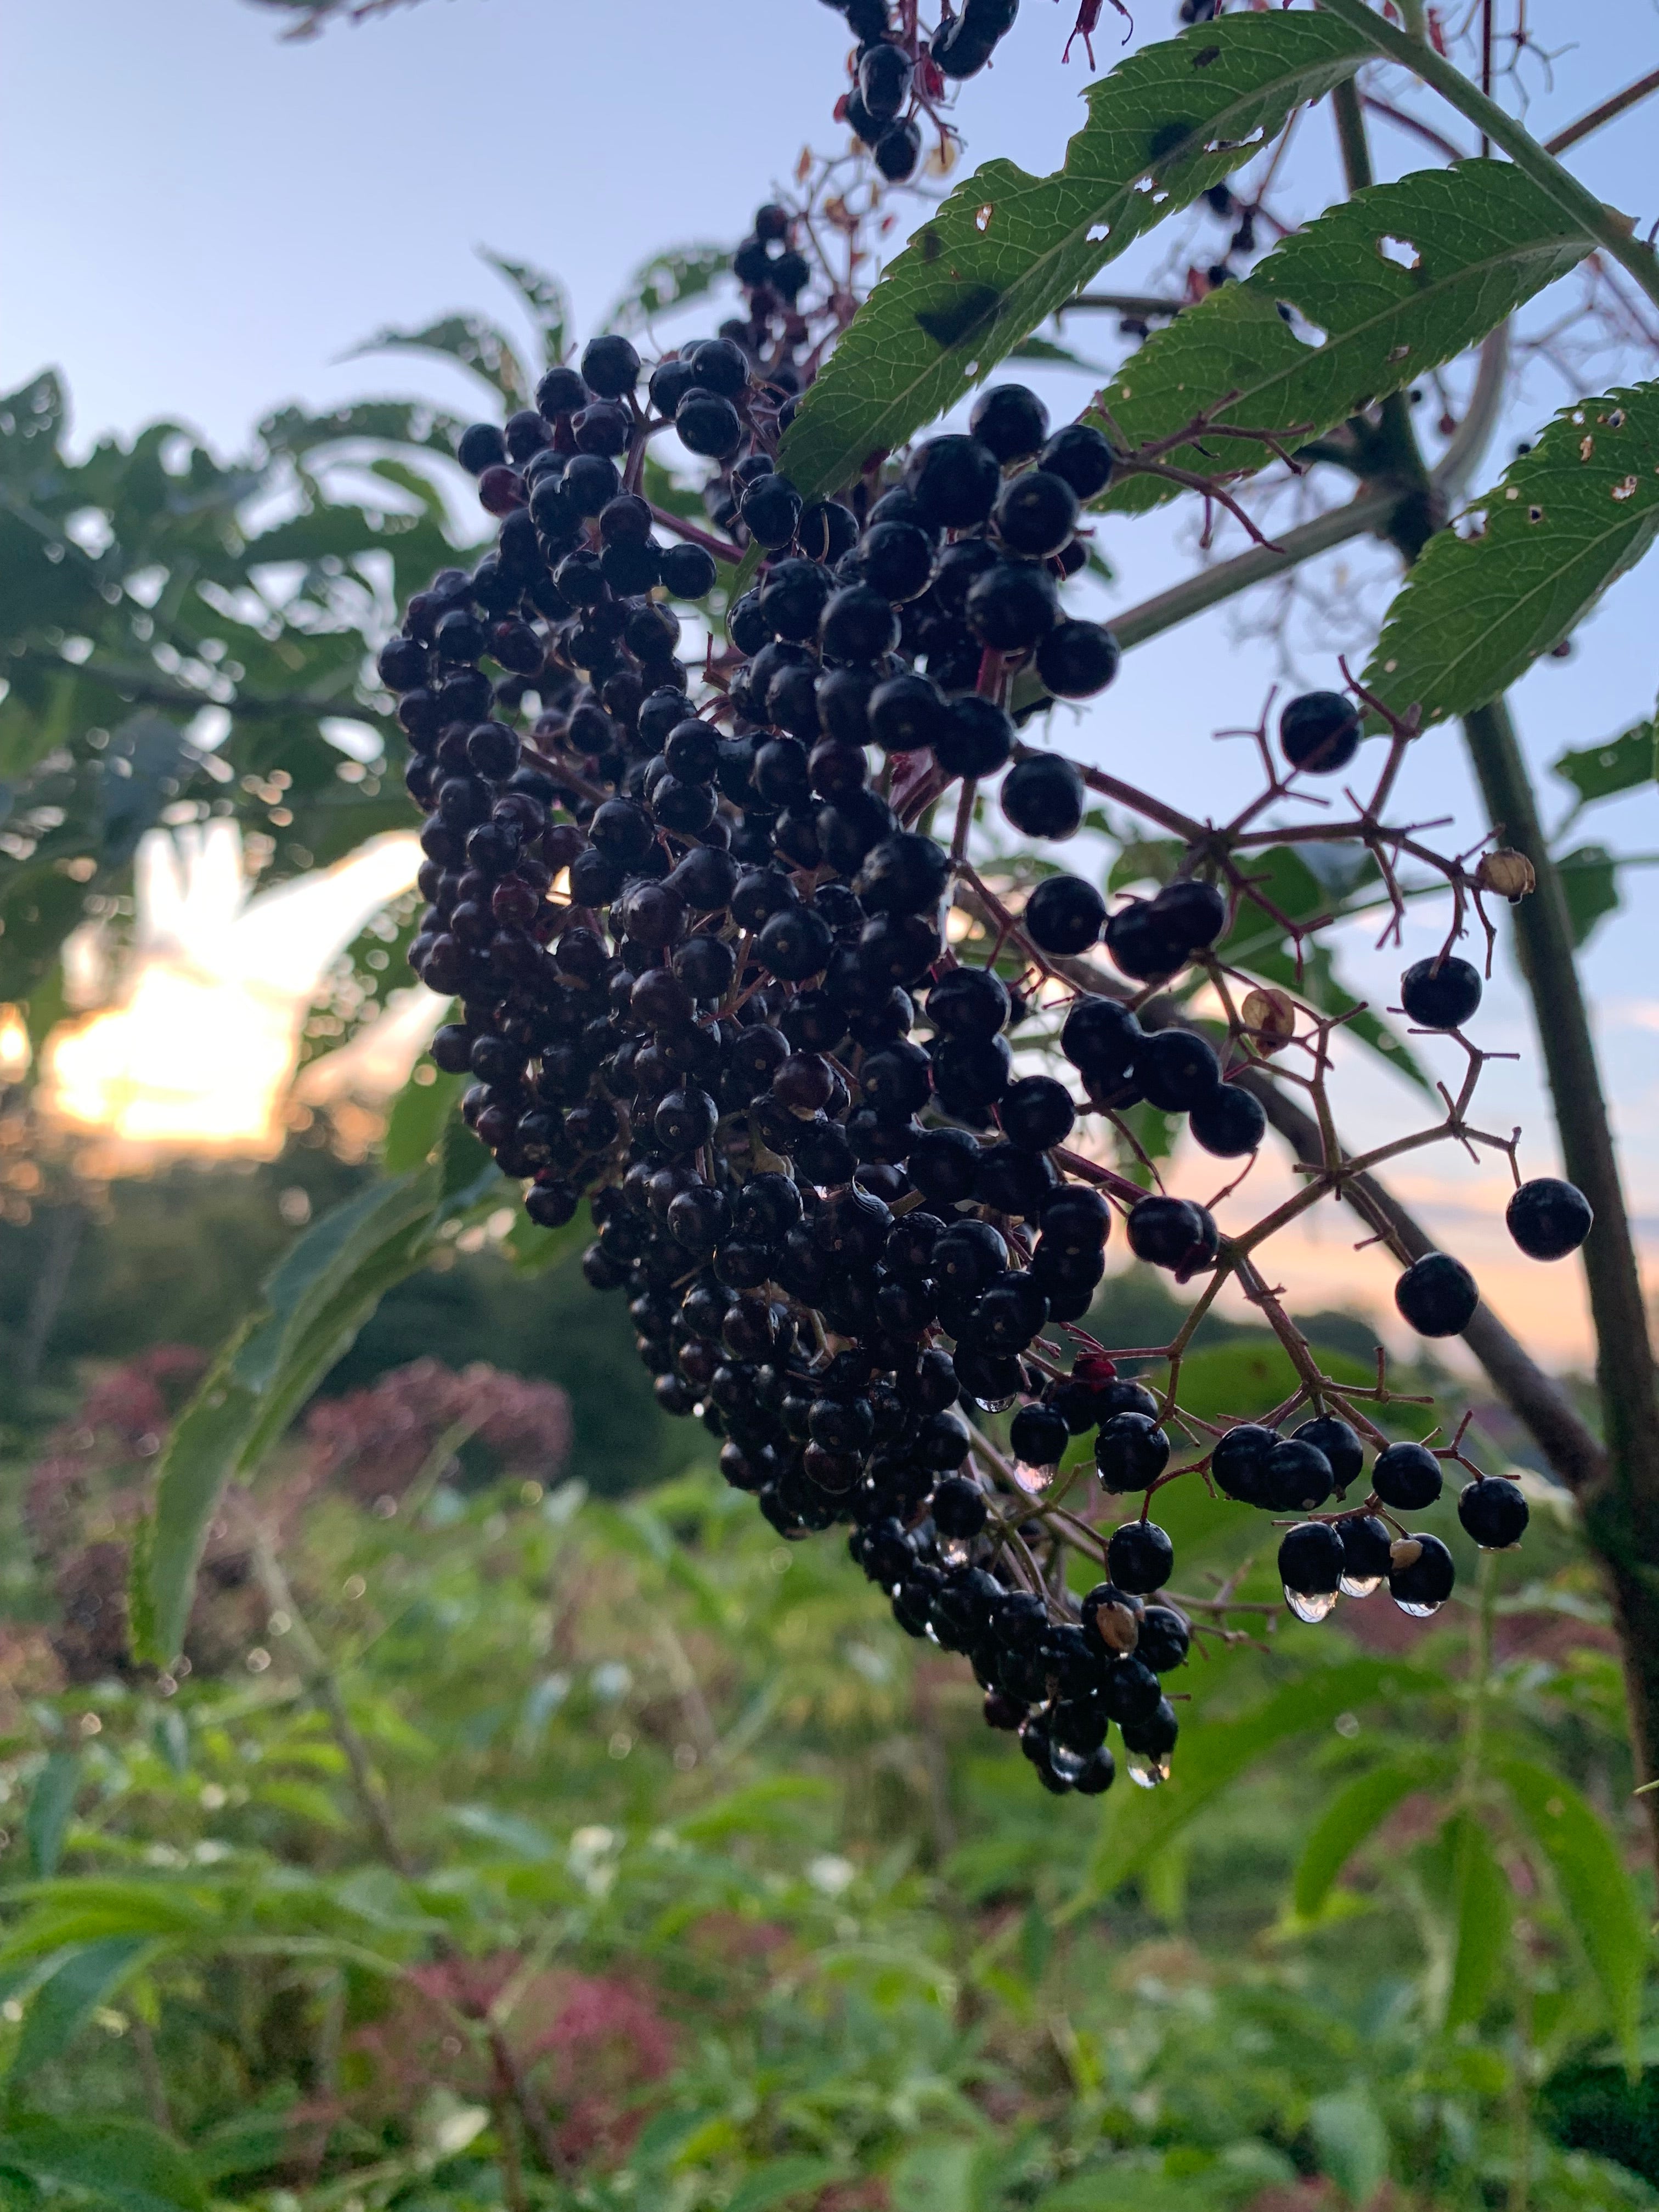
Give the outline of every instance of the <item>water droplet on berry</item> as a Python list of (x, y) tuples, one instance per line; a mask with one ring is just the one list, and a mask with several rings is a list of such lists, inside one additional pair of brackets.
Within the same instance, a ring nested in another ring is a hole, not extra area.
[(1338, 1602), (1338, 1592), (1306, 1593), (1294, 1592), (1285, 1586), (1284, 1592), (1286, 1602), (1296, 1617), (1307, 1623), (1316, 1624), (1328, 1619)]
[(1352, 1577), (1345, 1575), (1340, 1578), (1339, 1588), (1340, 1595), (1351, 1597), (1364, 1598), (1374, 1594), (1381, 1586), (1383, 1579), (1382, 1576)]
[(962, 1567), (969, 1564), (972, 1555), (973, 1539), (963, 1537), (939, 1538), (937, 1544), (938, 1553), (942, 1562), (949, 1567)]
[(1395, 1602), (1402, 1613), (1415, 1619), (1426, 1619), (1433, 1616), (1442, 1609), (1442, 1601), (1413, 1602), (1395, 1599)]
[(1168, 1781), (1171, 1770), (1170, 1759), (1131, 1752), (1127, 1756), (1127, 1768), (1130, 1780), (1142, 1789), (1152, 1790)]
[(1086, 1755), (1075, 1753), (1058, 1744), (1051, 1744), (1048, 1757), (1050, 1765), (1057, 1775), (1068, 1781), (1074, 1781), (1083, 1771), (1087, 1763)]
[(1016, 1460), (1013, 1468), (1014, 1479), (1020, 1489), (1029, 1496), (1040, 1496), (1050, 1486), (1058, 1471), (1056, 1463), (1034, 1465)]
[(1011, 1393), (1007, 1395), (994, 1398), (969, 1396), (966, 1402), (982, 1412), (992, 1414), (998, 1414), (1006, 1411), (1017, 1402), (1018, 1393)]

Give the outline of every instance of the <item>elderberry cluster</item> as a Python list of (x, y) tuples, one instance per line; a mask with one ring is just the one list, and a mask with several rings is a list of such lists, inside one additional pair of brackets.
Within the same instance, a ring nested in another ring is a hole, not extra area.
[[(1012, 385), (981, 395), (965, 434), (936, 437), (839, 500), (805, 503), (773, 460), (786, 382), (750, 327), (688, 347), (645, 373), (627, 340), (606, 336), (542, 380), (536, 410), (465, 432), (459, 449), (501, 530), (474, 571), (447, 570), (416, 598), (379, 663), (412, 747), (406, 785), (426, 814), (414, 972), (459, 1007), (431, 1048), (441, 1068), (472, 1076), (462, 1114), (545, 1227), (566, 1224), (586, 1198), (599, 1233), (582, 1265), (595, 1289), (623, 1288), (659, 1403), (722, 1437), (721, 1469), (787, 1540), (848, 1523), (850, 1549), (907, 1631), (970, 1658), (992, 1725), (1016, 1729), (1045, 1787), (1096, 1794), (1111, 1783), (1115, 1724), (1138, 1780), (1162, 1778), (1178, 1730), (1160, 1678), (1187, 1656), (1188, 1620), (1166, 1601), (1174, 1549), (1143, 1506), (1106, 1539), (1058, 1513), (1057, 1470), (1070, 1440), (1092, 1431), (1101, 1490), (1146, 1501), (1168, 1470), (1175, 1411), (1081, 1336), (1117, 1206), (1133, 1254), (1184, 1281), (1214, 1269), (1222, 1243), (1206, 1206), (1130, 1185), (1066, 1147), (1080, 1112), (1114, 1115), (1141, 1100), (1187, 1119), (1204, 1151), (1243, 1158), (1264, 1135), (1262, 1104), (1190, 1028), (1149, 1026), (1105, 990), (1074, 993), (1058, 1042), (1073, 1079), (1016, 1071), (1018, 1033), (1038, 1009), (1024, 987), (1102, 943), (1131, 988), (1175, 977), (1226, 931), (1230, 897), (1200, 872), (1113, 911), (1082, 876), (1045, 874), (1018, 917), (1023, 975), (957, 962), (942, 926), (980, 781), (1000, 774), (1002, 814), (1024, 837), (1063, 840), (1082, 826), (1085, 782), (1071, 763), (1022, 745), (1007, 704), (1016, 678), (1066, 699), (1099, 692), (1118, 663), (1110, 631), (1063, 611), (1060, 587), (1085, 562), (1079, 507), (1109, 483), (1113, 451), (1094, 427), (1050, 428), (1036, 396)], [(1288, 1594), (1307, 1618), (1386, 1574), (1399, 1603), (1431, 1611), (1451, 1586), (1445, 1548), (1381, 1517), (1425, 1503), (1434, 1452), (1398, 1444), (1378, 1454), (1366, 1507), (1291, 1529), (1280, 1561)], [(636, 491), (647, 442), (666, 426), (714, 465), (716, 520), (755, 554), (758, 580), (726, 610), (730, 649), (708, 645), (706, 697), (693, 705), (671, 604), (708, 593), (715, 561)], [(1358, 1477), (1364, 1448), (1350, 1424), (1325, 1412), (1286, 1437), (1255, 1423), (1229, 1428), (1204, 1466), (1228, 1497), (1308, 1515)], [(1355, 709), (1338, 694), (1310, 693), (1285, 710), (1279, 742), (1292, 769), (1339, 769), (1360, 740)], [(1476, 971), (1449, 957), (1409, 971), (1401, 989), (1413, 1019), (1455, 1030), (1480, 995)], [(1589, 1217), (1570, 1185), (1528, 1183), (1511, 1222), (1527, 1249), (1572, 1249)], [(1428, 1334), (1461, 1326), (1465, 1271), (1437, 1253), (1402, 1277), (1401, 1310)], [(1463, 1493), (1463, 1524), (1480, 1543), (1511, 1543), (1526, 1520), (1519, 1491), (1493, 1477)], [(1078, 1541), (1092, 1542), (1109, 1577), (1077, 1604), (1064, 1565)], [(787, 221), (756, 227), (772, 271), (751, 288), (773, 318)], [(970, 1420), (1014, 1407), (1008, 1460)], [(927, 826), (957, 784), (952, 850)]]
[(904, 181), (913, 174), (920, 160), (922, 139), (920, 114), (932, 110), (951, 82), (965, 80), (983, 70), (1017, 17), (1019, 0), (965, 0), (960, 15), (948, 15), (931, 37), (921, 34), (910, 9), (908, 27), (894, 25), (886, 0), (826, 0), (847, 21), (858, 43), (848, 62), (851, 88), (837, 104), (836, 112), (871, 154), (879, 172), (890, 181)]

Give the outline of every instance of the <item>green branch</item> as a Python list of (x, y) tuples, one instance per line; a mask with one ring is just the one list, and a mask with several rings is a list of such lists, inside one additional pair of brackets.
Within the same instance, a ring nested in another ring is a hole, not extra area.
[(1652, 302), (1659, 306), (1659, 256), (1635, 239), (1627, 219), (1600, 201), (1508, 114), (1427, 43), (1421, 43), (1383, 22), (1364, 0), (1321, 0), (1321, 8), (1364, 36), (1380, 54), (1409, 70), (1468, 118), (1492, 143), (1504, 149), (1596, 243), (1627, 270)]

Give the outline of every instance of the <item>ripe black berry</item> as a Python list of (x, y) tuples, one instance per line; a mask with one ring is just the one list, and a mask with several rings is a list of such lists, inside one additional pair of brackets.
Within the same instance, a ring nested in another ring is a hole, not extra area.
[(1097, 1437), (1096, 1466), (1103, 1487), (1116, 1495), (1147, 1489), (1164, 1470), (1170, 1454), (1170, 1439), (1153, 1419), (1144, 1413), (1127, 1412), (1114, 1414), (1101, 1425)]
[(1048, 433), (1048, 411), (1037, 396), (1022, 385), (1006, 385), (988, 389), (977, 398), (969, 413), (969, 431), (1005, 465), (1036, 453)]
[(1195, 1140), (1206, 1151), (1220, 1158), (1238, 1158), (1256, 1151), (1264, 1139), (1267, 1125), (1266, 1109), (1255, 1097), (1236, 1084), (1223, 1084), (1190, 1109), (1189, 1127)]
[(1155, 1524), (1140, 1519), (1121, 1525), (1108, 1541), (1107, 1561), (1110, 1578), (1119, 1588), (1133, 1595), (1146, 1595), (1163, 1587), (1174, 1568), (1174, 1547), (1167, 1534)]
[(1482, 980), (1473, 964), (1454, 955), (1440, 959), (1427, 959), (1416, 963), (1401, 975), (1401, 1006), (1409, 1018), (1423, 1028), (1444, 1031), (1461, 1028), (1477, 1010), (1482, 997)]
[(1539, 1177), (1522, 1184), (1510, 1199), (1505, 1218), (1510, 1234), (1522, 1250), (1532, 1258), (1549, 1261), (1565, 1257), (1583, 1245), (1593, 1224), (1594, 1214), (1588, 1200), (1576, 1186), (1557, 1177)]
[(617, 399), (633, 391), (639, 379), (641, 358), (628, 338), (613, 333), (592, 340), (583, 351), (580, 365), (581, 380), (589, 390), (605, 398)]
[(1443, 1479), (1440, 1462), (1428, 1448), (1413, 1441), (1390, 1444), (1376, 1458), (1371, 1472), (1372, 1487), (1380, 1502), (1400, 1512), (1415, 1512), (1431, 1506), (1441, 1495)]
[(1470, 1272), (1452, 1256), (1437, 1252), (1425, 1255), (1407, 1268), (1396, 1282), (1395, 1294), (1396, 1307), (1409, 1326), (1419, 1334), (1431, 1338), (1461, 1334), (1474, 1316), (1480, 1294)]
[(1170, 1028), (1145, 1038), (1135, 1060), (1137, 1080), (1147, 1101), (1164, 1112), (1186, 1113), (1193, 1110), (1221, 1090), (1220, 1066), (1208, 1041), (1189, 1031)]
[(988, 520), (1001, 482), (1000, 465), (995, 453), (973, 436), (949, 434), (931, 440), (915, 450), (906, 470), (905, 484), (915, 500), (919, 517), (931, 528), (969, 529)]
[(1386, 1523), (1373, 1515), (1361, 1514), (1345, 1517), (1334, 1523), (1343, 1547), (1342, 1568), (1340, 1587), (1343, 1595), (1358, 1597), (1370, 1596), (1389, 1575), (1393, 1537)]
[(1268, 1502), (1267, 1461), (1280, 1441), (1276, 1431), (1256, 1423), (1241, 1423), (1226, 1431), (1214, 1446), (1210, 1469), (1218, 1486), (1228, 1496), (1242, 1503), (1265, 1507)]
[(1455, 1584), (1455, 1566), (1447, 1546), (1433, 1535), (1418, 1532), (1395, 1540), (1391, 1548), (1389, 1582), (1391, 1595), (1401, 1611), (1418, 1618), (1428, 1617), (1438, 1610)]
[(1011, 1085), (1001, 1097), (998, 1115), (1006, 1135), (1014, 1144), (1030, 1150), (1045, 1151), (1066, 1141), (1075, 1122), (1075, 1107), (1064, 1085), (1048, 1076), (1029, 1076)]
[(1280, 745), (1291, 768), (1317, 774), (1337, 773), (1350, 762), (1359, 746), (1361, 730), (1358, 708), (1341, 695), (1328, 691), (1316, 691), (1292, 698), (1282, 711), (1279, 726)]
[(1483, 1549), (1507, 1549), (1518, 1543), (1530, 1519), (1528, 1505), (1518, 1485), (1504, 1477), (1490, 1476), (1471, 1481), (1459, 1494), (1458, 1516), (1465, 1532)]
[(1335, 1528), (1329, 1523), (1308, 1521), (1288, 1530), (1279, 1547), (1278, 1568), (1287, 1601), (1301, 1619), (1316, 1620), (1326, 1617), (1335, 1602), (1343, 1566), (1343, 1546)]
[(1332, 1480), (1338, 1492), (1346, 1490), (1363, 1473), (1364, 1454), (1360, 1438), (1352, 1425), (1339, 1417), (1323, 1414), (1304, 1422), (1292, 1432), (1296, 1440), (1311, 1445), (1323, 1454), (1330, 1468)]
[(1045, 879), (1036, 886), (1027, 902), (1022, 920), (1024, 930), (1040, 951), (1062, 955), (1074, 955), (1085, 950), (1097, 940), (1105, 915), (1104, 902), (1097, 890), (1080, 878), (1059, 874)]
[(1071, 619), (1060, 622), (1039, 642), (1036, 655), (1037, 672), (1048, 690), (1063, 698), (1089, 698), (1108, 687), (1117, 672), (1121, 654), (1115, 636), (1107, 626), (1085, 620)]
[(1103, 434), (1092, 425), (1079, 422), (1064, 426), (1042, 449), (1039, 458), (1042, 468), (1067, 481), (1080, 501), (1091, 501), (1104, 489), (1110, 480), (1113, 465), (1112, 449)]
[(1010, 770), (1000, 789), (1000, 805), (1005, 816), (1014, 827), (1028, 836), (1056, 842), (1073, 835), (1081, 825), (1086, 805), (1086, 791), (1081, 775), (1070, 762), (1057, 755), (1040, 755), (1018, 762)]
[(1076, 527), (1079, 511), (1076, 494), (1062, 477), (1039, 468), (1012, 477), (1003, 486), (993, 507), (992, 521), (998, 536), (1012, 552), (1028, 558), (1045, 559), (1059, 552), (1069, 542)]
[(949, 720), (942, 734), (934, 742), (935, 760), (946, 775), (970, 779), (993, 775), (1011, 759), (1016, 738), (1014, 726), (1006, 709), (992, 700), (973, 693), (949, 702)]

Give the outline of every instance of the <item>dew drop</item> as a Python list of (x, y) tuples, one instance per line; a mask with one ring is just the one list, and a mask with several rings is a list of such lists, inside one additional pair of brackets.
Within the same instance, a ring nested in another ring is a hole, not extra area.
[(1056, 1774), (1069, 1781), (1074, 1781), (1083, 1771), (1087, 1763), (1086, 1756), (1072, 1751), (1057, 1744), (1050, 1744), (1049, 1762)]
[(972, 1556), (973, 1539), (957, 1537), (939, 1540), (938, 1543), (939, 1556), (945, 1565), (951, 1567), (961, 1567), (968, 1565)]
[(1152, 1790), (1169, 1780), (1171, 1769), (1168, 1758), (1156, 1758), (1132, 1752), (1127, 1758), (1127, 1767), (1129, 1778), (1133, 1784), (1145, 1790)]
[(1381, 1586), (1383, 1577), (1379, 1576), (1354, 1577), (1345, 1575), (1340, 1578), (1339, 1588), (1340, 1594), (1350, 1597), (1364, 1598), (1374, 1594)]
[(1016, 1460), (1013, 1468), (1014, 1479), (1020, 1490), (1029, 1496), (1040, 1496), (1050, 1486), (1057, 1472), (1057, 1462), (1037, 1466)]
[(1402, 1613), (1413, 1618), (1425, 1619), (1431, 1617), (1442, 1609), (1442, 1602), (1437, 1601), (1428, 1602), (1413, 1602), (1395, 1599), (1395, 1602)]
[(1005, 1396), (994, 1398), (969, 1397), (967, 1402), (985, 1413), (994, 1414), (1005, 1412), (1016, 1403), (1018, 1393), (1012, 1393)]
[(1335, 1591), (1326, 1593), (1295, 1593), (1285, 1585), (1284, 1592), (1286, 1602), (1294, 1614), (1304, 1622), (1316, 1624), (1327, 1619), (1337, 1604), (1339, 1595)]

